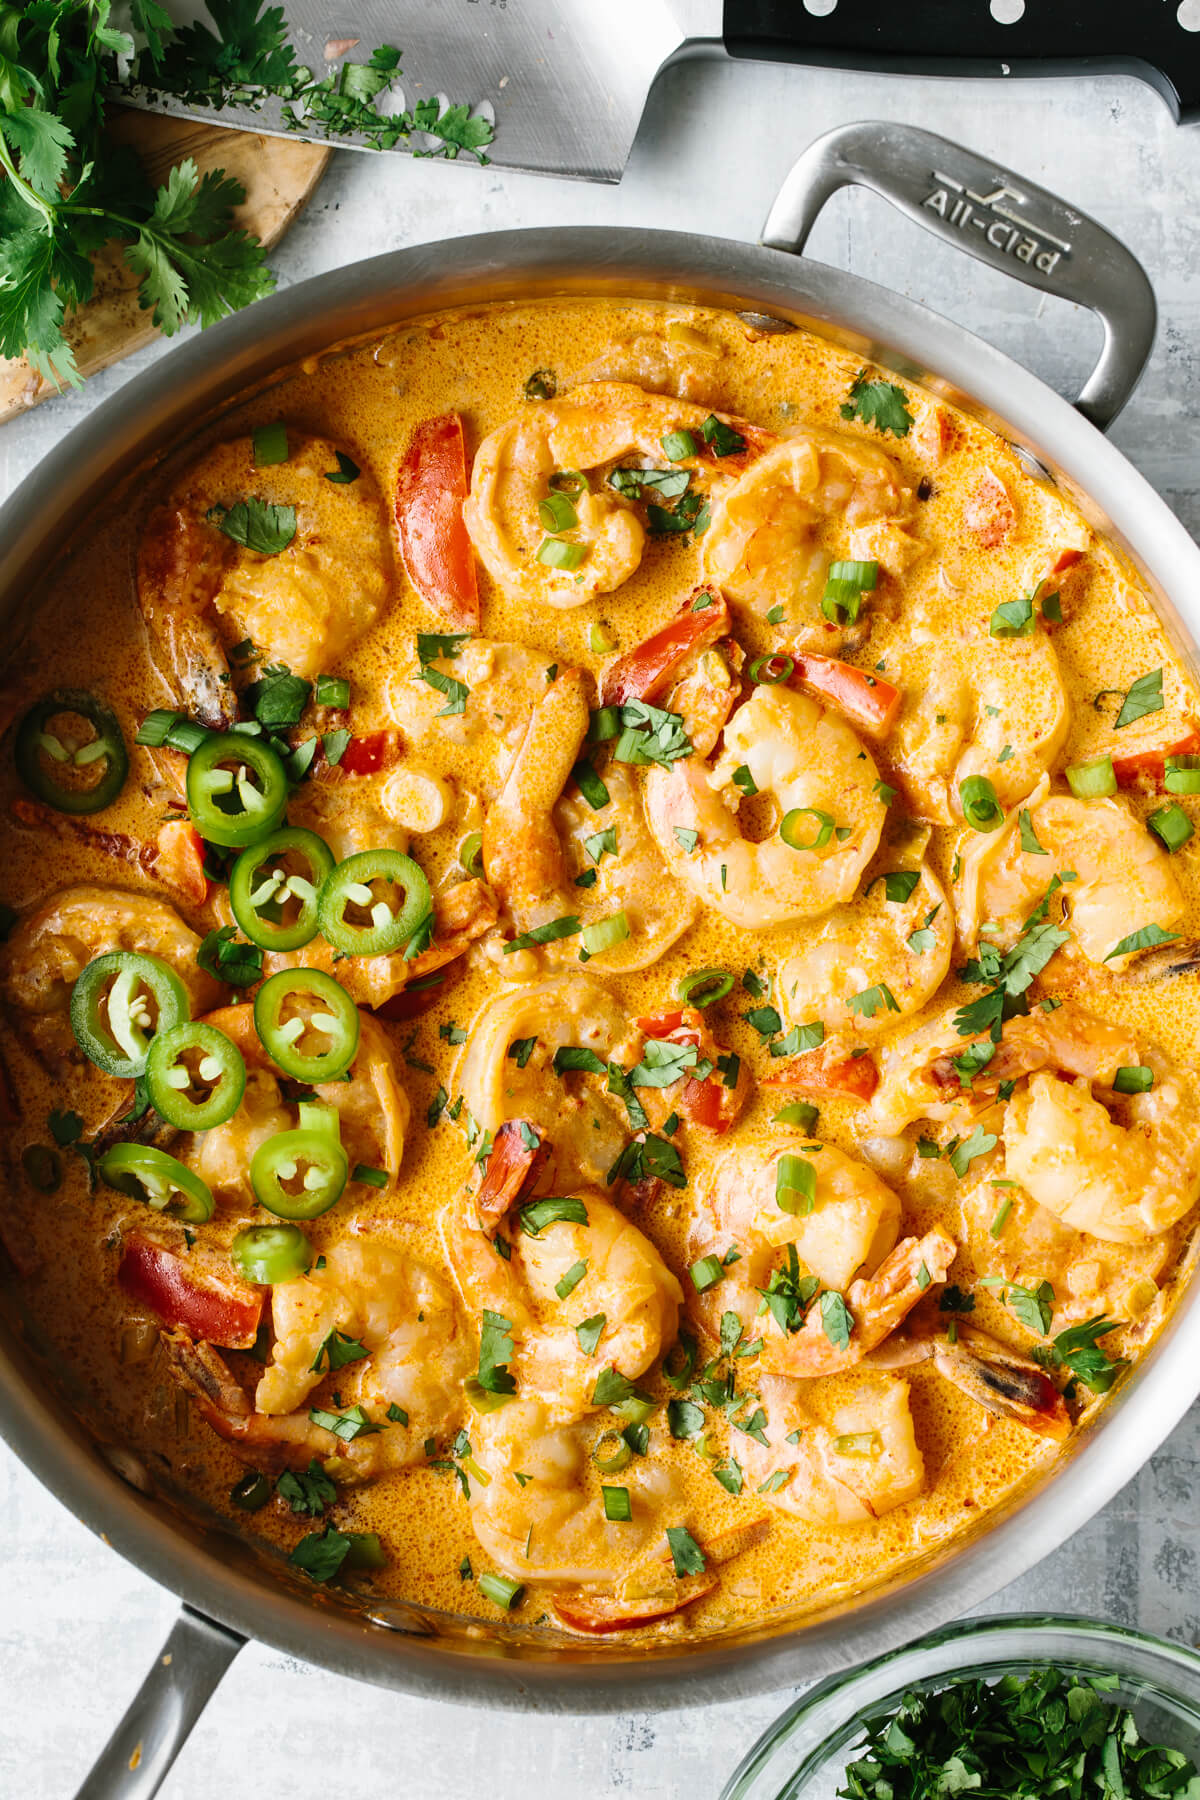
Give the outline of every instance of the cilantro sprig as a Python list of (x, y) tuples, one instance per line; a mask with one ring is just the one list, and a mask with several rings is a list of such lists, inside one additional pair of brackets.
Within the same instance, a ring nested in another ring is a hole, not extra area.
[(94, 291), (93, 254), (109, 241), (122, 243), (126, 263), (137, 277), (139, 303), (166, 336), (191, 322), (206, 327), (273, 290), (261, 242), (233, 222), (245, 190), (220, 169), (201, 174), (192, 158), (182, 159), (156, 187), (131, 146), (113, 144), (105, 134), (107, 101), (123, 84), (213, 107), (277, 105), (286, 130), (319, 130), (327, 137), (351, 135), (381, 149), (423, 133), (433, 147), (416, 154), (471, 152), (480, 158), (494, 131), (489, 121), (432, 98), (402, 112), (380, 113), (378, 102), (400, 76), (400, 52), (388, 46), (319, 80), (296, 61), (282, 9), (257, 0), (210, 0), (215, 32), (198, 23), (178, 30), (157, 0), (130, 0), (127, 16), (135, 36), (113, 25), (111, 0), (41, 0), (25, 5), (0, 2), (0, 357), (27, 357), (40, 376), (58, 385), (81, 381), (73, 351), (64, 334), (66, 316), (89, 301)]

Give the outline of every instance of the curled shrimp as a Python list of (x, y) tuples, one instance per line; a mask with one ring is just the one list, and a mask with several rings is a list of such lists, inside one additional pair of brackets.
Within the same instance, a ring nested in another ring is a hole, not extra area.
[(992, 1041), (989, 1034), (959, 1031), (958, 1009), (950, 1009), (891, 1041), (883, 1050), (879, 1085), (872, 1104), (873, 1120), (883, 1132), (896, 1133), (920, 1118), (940, 1122), (993, 1104), (1002, 1084), (1016, 1082), (1039, 1069), (1064, 1067), (1087, 1080), (1111, 1081), (1115, 1069), (1138, 1062), (1137, 1040), (1129, 1030), (1086, 1013), (1071, 1001), (1047, 1012), (1042, 1009), (1005, 1021), (998, 1044), (966, 1085), (955, 1064), (955, 1059)]
[[(520, 644), (476, 636), (459, 642), (453, 635), (441, 640), (445, 653), (404, 663), (391, 674), (387, 688), (388, 708), (411, 750), (431, 753), (440, 768), (470, 782), (489, 799), (499, 791), (528, 726), (532, 712), (547, 691), (550, 665), (545, 654)], [(466, 689), (460, 713), (448, 710), (453, 702), (442, 684), (455, 681)]]
[(889, 1029), (897, 1018), (917, 1013), (935, 994), (949, 971), (955, 940), (954, 914), (941, 883), (926, 862), (915, 869), (890, 871), (871, 883), (864, 909), (835, 910), (806, 945), (783, 960), (778, 968), (777, 987), (781, 1008), (790, 1024), (821, 1020), (827, 1033), (850, 1032), (861, 1038)]
[[(302, 1466), (316, 1456), (329, 1472), (365, 1480), (426, 1459), (425, 1440), (446, 1433), (461, 1417), (463, 1383), (475, 1364), (474, 1347), (464, 1327), (453, 1292), (440, 1276), (396, 1245), (352, 1238), (336, 1243), (307, 1275), (277, 1284), (269, 1291), (273, 1347), (251, 1401), (215, 1350), (178, 1332), (165, 1340), (174, 1371), (196, 1397), (206, 1421), (246, 1459), (260, 1466)], [(311, 1418), (312, 1410), (343, 1414), (361, 1407), (374, 1429), (347, 1439)], [(334, 1369), (328, 1347), (338, 1336), (353, 1340), (368, 1353)]]
[[(580, 1417), (594, 1405), (593, 1392), (601, 1372), (614, 1369), (633, 1381), (675, 1340), (683, 1291), (651, 1242), (614, 1205), (596, 1192), (585, 1191), (568, 1197), (583, 1218), (561, 1218), (534, 1229), (529, 1211), (521, 1214), (521, 1226), (504, 1236), (510, 1254), (500, 1255), (493, 1240), (481, 1227), (475, 1202), (468, 1198), (452, 1206), (443, 1217), (443, 1246), (469, 1311), (505, 1318), (514, 1347), (509, 1367), (519, 1396), (540, 1400), (553, 1423)], [(590, 1325), (586, 1346), (579, 1329), (586, 1320)]]
[[(804, 1144), (793, 1135), (777, 1132), (765, 1137), (745, 1136), (722, 1155), (705, 1190), (693, 1224), (688, 1249), (690, 1261), (715, 1254), (720, 1260), (735, 1245), (740, 1258), (725, 1267), (724, 1279), (690, 1299), (692, 1311), (714, 1338), (719, 1338), (721, 1316), (735, 1310), (748, 1340), (758, 1334), (763, 1295), (784, 1246), (793, 1245), (798, 1261), (797, 1273), (816, 1276), (823, 1285), (843, 1292), (858, 1273), (872, 1274), (895, 1246), (899, 1235), (901, 1208), (897, 1196), (870, 1167), (829, 1144)], [(812, 1204), (805, 1192), (783, 1187), (787, 1156), (800, 1157), (811, 1172)]]
[[(744, 443), (741, 451), (721, 458), (704, 442), (703, 427), (711, 415), (708, 408), (621, 382), (583, 384), (562, 397), (534, 404), (484, 438), (474, 458), (470, 493), (462, 512), (474, 546), (492, 577), (510, 597), (568, 609), (623, 586), (639, 567), (646, 533), (634, 505), (604, 479), (592, 490), (585, 479), (591, 472), (608, 471), (628, 456), (657, 465), (665, 473), (720, 478), (737, 472), (756, 450), (774, 439), (743, 421), (721, 418)], [(576, 552), (562, 567), (537, 559), (547, 531), (538, 509), (550, 499), (552, 477), (564, 475), (585, 485), (571, 494), (570, 505), (576, 522), (556, 534)], [(673, 433), (690, 434), (691, 452), (669, 462), (663, 439)]]
[(0, 954), (0, 990), (20, 1029), (42, 1057), (51, 1061), (78, 1054), (69, 1020), (69, 1004), (74, 983), (86, 965), (99, 956), (118, 949), (151, 953), (169, 964), (186, 987), (194, 1014), (219, 1003), (222, 988), (196, 963), (201, 941), (166, 899), (105, 886), (82, 884), (60, 890), (19, 918)]
[(813, 429), (787, 439), (759, 457), (715, 503), (710, 526), (703, 539), (705, 577), (721, 585), (730, 598), (763, 616), (782, 599), (798, 596), (818, 612), (832, 560), (874, 561), (886, 572), (901, 576), (925, 551), (908, 529), (914, 517), (913, 496), (893, 459), (876, 446), (843, 435)]
[[(1100, 1077), (1089, 1077), (1102, 1091), (1088, 1091), (1089, 1050), (1072, 1042), (1061, 1046), (1055, 1063), (1070, 1073), (1077, 1062), (1085, 1079), (1066, 1080), (1044, 1068), (1031, 1075), (1026, 1086), (1019, 1086), (1006, 1107), (1002, 1132), (1007, 1173), (1065, 1224), (1106, 1242), (1135, 1244), (1166, 1230), (1185, 1216), (1200, 1196), (1200, 1145), (1195, 1126), (1200, 1095), (1193, 1077), (1155, 1048), (1141, 1044), (1135, 1067), (1151, 1071), (1150, 1090), (1114, 1098), (1110, 1087), (1117, 1068), (1110, 1062)], [(1089, 1016), (1076, 1008), (1068, 1024), (1085, 1037), (1089, 1027)]]
[(1160, 1234), (1135, 1244), (1106, 1242), (1069, 1226), (1010, 1181), (1001, 1191), (986, 1174), (962, 1187), (961, 1210), (976, 1268), (995, 1280), (1035, 1289), (1046, 1279), (1054, 1290), (1054, 1327), (1056, 1331), (1101, 1315), (1120, 1324), (1146, 1319), (1160, 1300), (1159, 1280), (1168, 1264), (1172, 1248), (1169, 1234)]
[(766, 1446), (751, 1438), (743, 1449), (747, 1478), (775, 1509), (819, 1527), (864, 1525), (918, 1497), (926, 1487), (925, 1463), (915, 1437), (907, 1381), (888, 1375), (875, 1375), (856, 1382), (853, 1397), (835, 1409), (827, 1425), (819, 1422), (803, 1402), (800, 1384), (785, 1377), (766, 1375), (759, 1384), (766, 1414)]
[[(696, 908), (685, 884), (669, 874), (647, 828), (637, 792), (625, 766), (612, 762), (605, 771), (602, 803), (568, 787), (588, 732), (587, 678), (577, 669), (560, 671), (536, 707), (500, 794), (486, 810), (482, 855), (487, 876), (522, 933), (574, 917), (583, 929), (620, 919), (623, 933), (616, 942), (592, 949), (589, 959), (601, 971), (639, 969), (658, 959), (693, 920)], [(578, 959), (580, 938), (573, 932), (552, 942), (543, 954), (551, 960)], [(595, 877), (584, 886), (579, 876)]]
[[(249, 1181), (249, 1164), (260, 1145), (279, 1132), (296, 1128), (295, 1106), (285, 1098), (281, 1083), (285, 1078), (268, 1056), (257, 1034), (250, 1005), (220, 1008), (204, 1019), (234, 1041), (246, 1063), (246, 1086), (240, 1106), (228, 1121), (191, 1137), (178, 1152), (217, 1196), (245, 1206), (257, 1202)], [(360, 1040), (348, 1078), (320, 1084), (314, 1089), (320, 1100), (338, 1111), (342, 1146), (352, 1169), (359, 1164), (385, 1171), (389, 1180), (381, 1195), (395, 1193), (410, 1109), (390, 1040), (371, 1014), (360, 1011)]]
[(556, 1053), (569, 1047), (590, 1050), (606, 1068), (609, 1062), (629, 1062), (641, 1036), (612, 992), (590, 976), (577, 974), (543, 982), (490, 998), (472, 1024), (457, 1076), (465, 1107), (479, 1130), (495, 1137), (506, 1120), (526, 1120), (553, 1148), (546, 1179), (560, 1192), (577, 1183), (602, 1187), (629, 1137), (623, 1105), (607, 1089), (604, 1077), (582, 1069), (554, 1069)]
[(1054, 646), (1043, 630), (1027, 638), (993, 639), (984, 623), (964, 626), (956, 640), (931, 627), (921, 627), (887, 656), (888, 672), (903, 687), (905, 698), (888, 743), (889, 764), (912, 812), (933, 823), (952, 824), (962, 819), (961, 783), (973, 776), (989, 780), (1002, 807), (1012, 808), (1025, 799), (1055, 761), (1066, 740), (1071, 713)]
[[(386, 512), (372, 476), (362, 469), (351, 482), (329, 482), (326, 475), (339, 472), (340, 447), (327, 440), (289, 430), (287, 459), (266, 467), (255, 466), (253, 438), (241, 438), (213, 446), (185, 471), (163, 504), (150, 513), (138, 552), (137, 595), (156, 664), (180, 703), (210, 727), (229, 727), (237, 713), (228, 650), (249, 638), (264, 662), (281, 662), (306, 679), (329, 667), (380, 617), (389, 596), (392, 560)], [(281, 549), (261, 553), (240, 541), (246, 505), (273, 509), (269, 522), (281, 537), (293, 533)]]
[(473, 1462), (484, 1472), (471, 1480), (471, 1526), (491, 1562), (515, 1579), (591, 1587), (612, 1585), (663, 1536), (665, 1526), (678, 1520), (682, 1511), (681, 1485), (674, 1472), (645, 1458), (635, 1458), (619, 1478), (629, 1493), (630, 1517), (626, 1522), (608, 1521), (602, 1501), (601, 1480), (590, 1455), (602, 1435), (594, 1423), (560, 1424), (540, 1399), (518, 1397), (472, 1421), (470, 1432)]
[(1049, 792), (1045, 781), (1034, 792), (1024, 813), (1012, 812), (998, 832), (971, 835), (961, 851), (961, 873), (956, 892), (961, 940), (966, 948), (973, 948), (985, 920), (988, 938), (1007, 950), (1022, 933), (1028, 916), (1048, 886), (1051, 876), (1069, 877), (1062, 889), (1074, 947), (1088, 962), (1118, 971), (1130, 965), (1135, 953), (1111, 954), (1128, 934), (1131, 919), (1167, 930), (1183, 915), (1184, 899), (1167, 852), (1151, 835), (1123, 798), (1082, 799)]
[[(815, 917), (850, 899), (878, 844), (886, 814), (876, 766), (848, 724), (807, 695), (777, 686), (759, 686), (726, 723), (719, 761), (712, 767), (695, 755), (649, 769), (645, 792), (646, 815), (662, 856), (673, 874), (709, 907), (733, 923), (753, 929)], [(740, 771), (747, 770), (754, 789), (781, 813), (781, 827), (757, 843), (744, 835), (737, 816), (746, 780)]]

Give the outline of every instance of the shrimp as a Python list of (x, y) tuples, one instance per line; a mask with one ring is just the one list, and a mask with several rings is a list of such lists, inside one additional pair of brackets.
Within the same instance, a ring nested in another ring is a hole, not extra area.
[(614, 994), (592, 977), (577, 973), (491, 997), (474, 1020), (457, 1074), (465, 1108), (478, 1129), (495, 1137), (507, 1119), (526, 1120), (553, 1149), (547, 1176), (551, 1191), (565, 1192), (576, 1183), (601, 1188), (629, 1138), (623, 1105), (587, 1070), (554, 1071), (555, 1052), (571, 1047), (592, 1051), (604, 1065), (634, 1061), (642, 1037)]
[(836, 910), (811, 940), (779, 965), (777, 985), (781, 1008), (790, 1024), (821, 1020), (827, 1033), (852, 1032), (859, 1037), (875, 1035), (922, 1008), (933, 997), (949, 971), (955, 938), (954, 914), (939, 880), (927, 863), (915, 869), (893, 871), (875, 878), (867, 891), (868, 908)]
[[(921, 1237), (903, 1238), (872, 1275), (852, 1282), (839, 1306), (828, 1306), (825, 1295), (837, 1293), (827, 1288), (810, 1300), (797, 1329), (767, 1334), (763, 1363), (764, 1369), (809, 1379), (850, 1369), (883, 1343), (916, 1306), (930, 1286), (945, 1280), (959, 1247), (942, 1227), (936, 1226)], [(839, 1339), (839, 1323), (850, 1335), (844, 1342)]]
[[(591, 952), (589, 960), (604, 972), (640, 969), (657, 960), (694, 919), (697, 908), (685, 885), (668, 873), (648, 831), (632, 780), (623, 764), (611, 763), (601, 784), (606, 798), (597, 808), (585, 794), (565, 791), (586, 739), (589, 717), (585, 676), (578, 669), (560, 671), (536, 707), (501, 792), (485, 813), (483, 855), (486, 874), (522, 933), (565, 919), (576, 919), (582, 928), (621, 919), (625, 935)], [(548, 961), (575, 960), (580, 953), (574, 932), (553, 942), (544, 953)], [(596, 877), (589, 885), (580, 884), (580, 875)]]
[[(175, 1373), (195, 1395), (208, 1424), (257, 1466), (303, 1466), (315, 1455), (329, 1471), (363, 1480), (426, 1460), (425, 1440), (447, 1433), (461, 1418), (463, 1383), (474, 1367), (475, 1353), (451, 1289), (439, 1275), (396, 1245), (351, 1237), (335, 1244), (308, 1274), (274, 1286), (270, 1291), (273, 1346), (251, 1402), (210, 1345), (196, 1345), (183, 1332), (165, 1339)], [(311, 1418), (311, 1396), (327, 1383), (338, 1392), (314, 1410), (343, 1414), (361, 1407), (373, 1429), (347, 1439)], [(327, 1346), (339, 1337), (356, 1341), (368, 1354), (335, 1368)]]
[[(178, 700), (207, 725), (227, 728), (237, 716), (229, 648), (249, 638), (264, 662), (281, 662), (308, 680), (331, 665), (372, 626), (386, 605), (391, 587), (392, 556), (386, 511), (372, 475), (363, 469), (349, 482), (329, 482), (344, 452), (328, 440), (289, 430), (286, 461), (256, 467), (252, 437), (215, 445), (190, 466), (148, 520), (138, 550), (137, 597), (157, 666)], [(277, 537), (265, 552), (253, 548), (255, 522), (265, 505)]]
[[(826, 1286), (843, 1291), (858, 1272), (873, 1273), (898, 1242), (901, 1209), (899, 1199), (874, 1171), (831, 1144), (809, 1144), (799, 1151), (795, 1135), (776, 1133), (766, 1137), (744, 1137), (719, 1160), (693, 1223), (688, 1252), (690, 1261), (715, 1253), (720, 1259), (733, 1244), (741, 1254), (716, 1285), (690, 1299), (693, 1312), (715, 1339), (725, 1311), (736, 1310), (748, 1339), (758, 1330), (762, 1291), (767, 1288), (781, 1246), (794, 1245), (801, 1272), (814, 1275)], [(785, 1211), (779, 1202), (781, 1190), (786, 1203), (802, 1207), (807, 1197), (781, 1189), (783, 1157), (799, 1155), (812, 1172), (813, 1200), (809, 1210)]]
[[(815, 917), (850, 899), (878, 844), (886, 815), (876, 765), (847, 723), (809, 696), (779, 687), (759, 686), (726, 723), (720, 758), (712, 769), (696, 756), (649, 769), (644, 802), (649, 825), (668, 868), (707, 905), (733, 923), (753, 929)], [(757, 792), (776, 804), (799, 849), (775, 831), (761, 842), (751, 842), (738, 826), (737, 807), (742, 796), (733, 779), (745, 768)]]
[[(552, 1424), (581, 1417), (594, 1406), (593, 1392), (601, 1372), (614, 1369), (631, 1380), (644, 1373), (676, 1336), (682, 1289), (650, 1241), (614, 1205), (599, 1194), (589, 1191), (567, 1197), (586, 1215), (583, 1221), (564, 1217), (532, 1230), (528, 1213), (522, 1216), (520, 1232), (505, 1240), (510, 1247), (506, 1258), (480, 1227), (478, 1211), (470, 1198), (450, 1205), (442, 1220), (443, 1246), (469, 1311), (504, 1318), (514, 1347), (508, 1364), (519, 1396), (541, 1401)], [(557, 1288), (582, 1262), (586, 1270), (561, 1298)], [(585, 1320), (594, 1328), (594, 1342), (586, 1349), (577, 1330)]]
[(705, 480), (739, 472), (747, 458), (775, 439), (744, 421), (719, 417), (740, 439), (740, 449), (723, 457), (708, 447), (702, 428), (712, 415), (709, 408), (620, 382), (585, 383), (562, 397), (532, 405), (484, 438), (474, 458), (470, 493), (462, 512), (476, 550), (494, 580), (510, 598), (568, 609), (620, 588), (639, 568), (646, 530), (633, 506), (607, 480), (570, 496), (576, 524), (564, 528), (562, 540), (585, 552), (581, 561), (554, 567), (536, 557), (547, 531), (539, 520), (539, 507), (549, 499), (551, 478), (564, 474), (584, 481), (591, 471), (610, 470), (624, 458), (635, 457), (661, 469), (668, 460), (663, 441), (670, 433), (690, 434), (691, 452), (670, 463), (669, 475), (703, 474)]
[(665, 1527), (682, 1517), (682, 1488), (676, 1473), (645, 1458), (636, 1458), (620, 1475), (630, 1499), (630, 1518), (624, 1522), (608, 1521), (603, 1508), (599, 1477), (589, 1456), (598, 1436), (594, 1425), (558, 1423), (539, 1399), (518, 1397), (473, 1421), (470, 1428), (471, 1458), (484, 1473), (470, 1481), (471, 1526), (490, 1561), (512, 1578), (566, 1585), (611, 1586), (656, 1544), (661, 1545)]
[(1027, 638), (998, 639), (990, 636), (985, 623), (964, 625), (955, 639), (933, 624), (918, 626), (907, 642), (887, 656), (888, 671), (904, 689), (905, 699), (889, 741), (890, 766), (912, 812), (936, 824), (954, 824), (962, 817), (961, 783), (974, 775), (990, 780), (1001, 806), (1010, 809), (1024, 800), (1053, 765), (1066, 740), (1071, 712), (1053, 643), (1043, 630)]
[(166, 899), (106, 886), (81, 884), (59, 890), (21, 917), (0, 953), (0, 992), (39, 1055), (49, 1062), (80, 1057), (68, 1019), (71, 993), (79, 974), (94, 958), (115, 950), (148, 951), (169, 964), (183, 982), (195, 1014), (220, 1003), (222, 987), (197, 965), (200, 940)]
[[(438, 640), (445, 653), (404, 664), (389, 677), (387, 692), (388, 708), (412, 749), (430, 752), (443, 770), (450, 766), (469, 776), (487, 799), (498, 793), (528, 726), (531, 713), (546, 693), (552, 665), (546, 655), (523, 645), (479, 637), (458, 641), (451, 635)], [(453, 680), (466, 689), (461, 713), (448, 710), (454, 701), (436, 682)]]
[[(179, 1157), (195, 1169), (216, 1197), (252, 1207), (257, 1201), (249, 1182), (249, 1164), (259, 1146), (277, 1133), (296, 1128), (295, 1107), (285, 1099), (280, 1083), (285, 1079), (268, 1056), (255, 1030), (252, 1007), (242, 1005), (220, 1008), (202, 1021), (218, 1028), (236, 1044), (246, 1063), (246, 1086), (240, 1106), (229, 1120), (185, 1141)], [(349, 1078), (319, 1084), (314, 1090), (322, 1102), (338, 1110), (342, 1144), (352, 1169), (359, 1164), (385, 1171), (389, 1181), (379, 1192), (385, 1197), (395, 1192), (411, 1107), (399, 1078), (396, 1055), (385, 1032), (369, 1013), (360, 1012), (360, 1041)]]
[(743, 1451), (748, 1481), (778, 1510), (817, 1526), (854, 1526), (866, 1524), (918, 1497), (927, 1487), (924, 1460), (917, 1444), (910, 1407), (908, 1383), (893, 1376), (877, 1375), (858, 1381), (853, 1398), (834, 1410), (828, 1426), (818, 1422), (802, 1402), (800, 1384), (784, 1377), (767, 1375), (760, 1384), (767, 1421), (767, 1447), (750, 1438)]
[(961, 1210), (976, 1268), (995, 1279), (1035, 1289), (1047, 1279), (1055, 1291), (1054, 1324), (1057, 1331), (1099, 1315), (1121, 1323), (1143, 1318), (1159, 1299), (1158, 1280), (1172, 1255), (1170, 1234), (1160, 1234), (1137, 1244), (1109, 1244), (1067, 1225), (1028, 1194), (1011, 1184), (1000, 1190), (986, 1176), (974, 1182), (961, 1197)]
[(890, 574), (901, 575), (924, 554), (924, 547), (907, 529), (914, 517), (913, 496), (894, 460), (878, 447), (840, 434), (812, 429), (787, 439), (758, 458), (714, 506), (712, 522), (702, 542), (705, 577), (719, 584), (732, 600), (763, 616), (781, 600), (797, 596), (818, 612), (832, 560), (873, 561)]
[[(1006, 1108), (1002, 1133), (1007, 1173), (1066, 1225), (1109, 1243), (1136, 1244), (1167, 1230), (1187, 1214), (1200, 1196), (1200, 1138), (1195, 1130), (1200, 1093), (1193, 1077), (1156, 1049), (1143, 1045), (1135, 1067), (1150, 1069), (1152, 1087), (1107, 1105), (1082, 1082), (1069, 1082), (1045, 1070), (1032, 1074), (1026, 1087), (1017, 1089)], [(1117, 1069), (1110, 1064), (1102, 1079), (1109, 1090)], [(1079, 1012), (1080, 1029), (1086, 1031), (1088, 1015)]]
[(988, 922), (987, 937), (1007, 950), (1023, 932), (1028, 916), (1055, 874), (1067, 884), (1062, 888), (1075, 950), (1091, 964), (1119, 971), (1129, 965), (1136, 953), (1112, 954), (1115, 946), (1128, 936), (1131, 922), (1168, 929), (1183, 915), (1184, 899), (1167, 852), (1150, 834), (1123, 798), (1079, 799), (1063, 794), (1050, 795), (1045, 781), (1036, 788), (1023, 815), (1011, 813), (1000, 830), (987, 834), (971, 833), (961, 853), (961, 873), (956, 893), (961, 941), (966, 949), (974, 948), (983, 920)]
[(1110, 1082), (1116, 1069), (1139, 1062), (1137, 1038), (1128, 1030), (1087, 1013), (1070, 1001), (1048, 1012), (1041, 1009), (1005, 1021), (997, 1047), (965, 1086), (953, 1060), (993, 1040), (970, 1031), (960, 1032), (958, 1009), (951, 1009), (891, 1042), (883, 1051), (881, 1079), (872, 1107), (875, 1124), (892, 1134), (921, 1118), (942, 1122), (965, 1110), (976, 1111), (993, 1103), (1002, 1084), (1018, 1081), (1040, 1069), (1065, 1068), (1089, 1081)]

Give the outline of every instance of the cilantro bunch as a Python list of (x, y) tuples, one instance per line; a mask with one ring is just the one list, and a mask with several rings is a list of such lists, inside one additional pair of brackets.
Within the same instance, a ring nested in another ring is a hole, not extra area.
[(106, 105), (123, 82), (218, 108), (234, 104), (260, 110), (268, 100), (278, 102), (280, 123), (287, 129), (319, 127), (326, 137), (351, 134), (377, 148), (388, 148), (417, 132), (428, 134), (446, 155), (465, 149), (481, 156), (493, 128), (462, 105), (442, 108), (436, 99), (388, 116), (376, 104), (399, 76), (400, 52), (388, 46), (319, 80), (295, 61), (281, 8), (263, 8), (263, 0), (210, 0), (216, 34), (197, 24), (177, 31), (157, 0), (126, 0), (135, 37), (112, 25), (112, 0), (0, 0), (0, 357), (27, 357), (40, 375), (60, 385), (81, 379), (62, 329), (66, 313), (90, 300), (94, 285), (92, 255), (111, 239), (123, 243), (126, 262), (139, 280), (139, 302), (166, 336), (188, 322), (206, 326), (273, 290), (261, 242), (233, 224), (233, 209), (246, 198), (242, 186), (218, 169), (201, 177), (192, 159), (183, 159), (156, 188), (131, 147), (113, 144), (105, 134)]
[(1039, 1800), (1051, 1796), (1080, 1800), (1200, 1800), (1200, 1777), (1184, 1752), (1144, 1740), (1131, 1710), (1106, 1696), (1119, 1685), (1114, 1675), (1081, 1680), (1046, 1664), (1023, 1676), (1009, 1675), (997, 1681), (966, 1679), (938, 1692), (906, 1694), (896, 1710), (865, 1720), (866, 1742), (845, 1770), (839, 1800), (945, 1800), (949, 1796), (972, 1795), (977, 1800)]

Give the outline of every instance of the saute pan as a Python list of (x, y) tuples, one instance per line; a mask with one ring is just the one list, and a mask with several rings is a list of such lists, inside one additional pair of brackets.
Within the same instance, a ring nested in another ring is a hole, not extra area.
[[(734, 308), (771, 330), (802, 325), (952, 399), (1010, 439), (1033, 476), (1066, 489), (1098, 528), (1119, 541), (1147, 581), (1176, 647), (1193, 668), (1200, 629), (1200, 552), (1160, 498), (1102, 435), (1136, 385), (1154, 341), (1155, 301), (1141, 265), (1096, 222), (991, 161), (913, 127), (867, 123), (836, 130), (813, 145), (789, 174), (757, 247), (679, 232), (572, 228), (494, 233), (397, 251), (303, 283), (191, 341), (125, 387), (65, 438), (0, 511), (0, 602), (11, 614), (35, 602), (39, 575), (96, 501), (253, 387), (307, 355), (448, 305), (565, 294), (655, 297)], [(96, 1441), (59, 1397), (20, 1325), (19, 1293), (11, 1281), (0, 1292), (0, 1431), (39, 1478), (96, 1532), (186, 1603), (160, 1658), (80, 1794), (94, 1800), (149, 1800), (231, 1658), (251, 1635), (327, 1669), (412, 1693), (533, 1710), (600, 1710), (696, 1703), (813, 1678), (922, 1633), (977, 1604), (1063, 1542), (1133, 1476), (1200, 1393), (1200, 1286), (1185, 1294), (1164, 1334), (1091, 1432), (1081, 1433), (1060, 1462), (997, 1517), (887, 1585), (798, 1623), (772, 1618), (706, 1642), (647, 1651), (614, 1641), (581, 1643), (544, 1627), (492, 1626), (304, 1584), (165, 1491), (123, 1448)], [(877, 286), (799, 257), (824, 201), (847, 183), (871, 187), (944, 239), (1027, 283), (1095, 310), (1105, 327), (1101, 357), (1074, 406), (965, 329)]]

